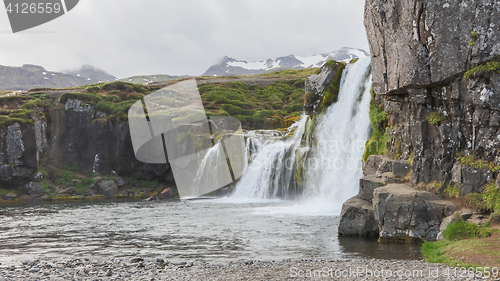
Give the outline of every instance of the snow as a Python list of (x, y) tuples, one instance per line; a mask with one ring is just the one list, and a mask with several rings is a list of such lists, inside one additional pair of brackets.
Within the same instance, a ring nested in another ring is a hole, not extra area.
[(231, 62), (226, 63), (230, 66), (236, 67), (240, 67), (251, 70), (256, 70), (267, 69), (265, 61), (261, 61), (253, 62), (248, 63), (244, 61), (235, 61)]
[(324, 56), (320, 55), (316, 55), (314, 56), (302, 57), (296, 56), (297, 59), (303, 62), (304, 63), (299, 66), (306, 68), (315, 67), (321, 62), (325, 62), (326, 60), (326, 58)]

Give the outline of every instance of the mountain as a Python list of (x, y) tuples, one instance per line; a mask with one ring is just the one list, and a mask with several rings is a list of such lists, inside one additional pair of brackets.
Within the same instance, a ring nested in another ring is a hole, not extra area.
[(115, 81), (117, 78), (93, 66), (85, 65), (78, 69), (70, 71), (61, 72), (57, 72), (46, 70), (43, 66), (26, 64), (20, 67), (6, 66), (0, 65), (0, 91), (17, 90), (26, 90), (36, 88), (61, 88), (74, 87), (110, 81)]
[(100, 69), (90, 65), (83, 65), (79, 68), (74, 70), (63, 71), (63, 73), (87, 79), (87, 81), (92, 82), (88, 84), (93, 84), (103, 82), (109, 82), (117, 80), (117, 77), (114, 76)]
[(226, 56), (221, 63), (211, 66), (202, 76), (222, 76), (235, 75), (260, 74), (275, 68), (288, 68), (299, 69), (316, 67), (320, 67), (327, 61), (332, 59), (338, 61), (345, 61), (347, 62), (355, 58), (360, 58), (369, 56), (369, 53), (363, 50), (345, 47), (334, 52), (311, 56), (303, 57), (291, 55), (274, 59), (270, 59), (263, 61), (249, 62), (237, 60)]

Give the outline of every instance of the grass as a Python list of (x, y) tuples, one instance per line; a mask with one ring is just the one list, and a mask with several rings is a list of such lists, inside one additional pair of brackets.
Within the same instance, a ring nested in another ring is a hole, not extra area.
[(367, 141), (364, 152), (362, 161), (366, 163), (366, 161), (370, 155), (387, 154), (387, 143), (390, 139), (387, 131), (387, 127), (388, 113), (380, 109), (374, 102), (374, 98), (373, 87), (372, 90), (372, 100), (370, 104), (370, 111), (369, 113), (371, 125), (373, 132), (372, 137)]
[(464, 78), (469, 79), (472, 77), (478, 77), (483, 74), (487, 72), (499, 71), (500, 69), (500, 62), (494, 61), (490, 62), (488, 62), (484, 64), (479, 65), (471, 69), (464, 74)]
[(481, 254), (480, 248), (485, 242), (479, 239), (491, 236), (494, 231), (488, 227), (488, 223), (480, 227), (478, 225), (467, 222), (460, 218), (459, 218), (449, 225), (443, 233), (444, 239), (440, 241), (432, 242), (426, 241), (422, 246), (421, 251), (424, 257), (427, 262), (446, 264), (455, 267), (471, 267), (475, 268), (478, 265), (474, 265), (462, 260), (457, 260), (456, 255), (461, 256), (467, 254)]
[(428, 112), (426, 119), (430, 124), (434, 125), (438, 125), (445, 120), (444, 119), (438, 112), (430, 112), (429, 114)]
[(466, 197), (469, 201), (477, 205), (481, 210), (488, 211), (500, 212), (500, 193), (494, 182), (490, 182), (483, 187), (483, 191), (480, 193), (467, 194)]
[(268, 86), (264, 87), (257, 85), (251, 85), (241, 82), (228, 82), (216, 84), (205, 84), (200, 86), (199, 89), (204, 106), (208, 115), (215, 116), (232, 116), (244, 121), (260, 121), (270, 117), (283, 118), (287, 116), (299, 114), (303, 109), (304, 90), (303, 90), (305, 79), (293, 79), (291, 80), (277, 81)]

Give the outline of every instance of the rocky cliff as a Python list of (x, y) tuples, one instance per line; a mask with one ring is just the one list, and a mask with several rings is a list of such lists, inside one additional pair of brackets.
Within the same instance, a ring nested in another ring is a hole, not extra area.
[[(365, 8), (365, 25), (372, 56), (372, 70), (374, 91), (371, 112), (373, 129), (385, 133), (378, 137), (375, 149), (371, 140), (367, 146), (368, 155), (382, 153), (386, 156), (370, 156), (364, 167), (365, 176), (360, 183), (360, 193), (344, 204), (339, 230), (340, 235), (373, 235), (385, 239), (407, 240), (421, 239), (432, 240), (439, 239), (438, 232), (443, 230), (442, 218), (449, 215), (457, 208), (435, 195), (444, 193), (448, 197), (460, 197), (478, 204), (479, 208), (487, 212), (496, 210), (497, 201), (484, 204), (488, 199), (484, 194), (486, 185), (493, 185), (500, 169), (500, 114), (500, 25), (500, 2), (491, 0), (446, 1), (442, 0), (367, 0)], [(405, 163), (410, 169), (408, 174), (401, 172)], [(488, 192), (498, 194), (497, 188), (489, 188)]]
[(391, 140), (387, 145), (389, 155), (396, 158), (412, 160), (412, 184), (451, 181), (451, 172), (458, 156), (472, 155), (487, 162), (500, 163), (499, 153), (500, 141), (498, 137), (500, 101), (500, 66), (497, 62), (500, 58), (500, 2), (488, 0), (452, 1), (435, 0), (431, 1), (401, 0), (377, 1), (367, 0), (365, 14), (365, 24), (372, 55), (373, 80), (377, 103), (389, 116), (388, 134)]

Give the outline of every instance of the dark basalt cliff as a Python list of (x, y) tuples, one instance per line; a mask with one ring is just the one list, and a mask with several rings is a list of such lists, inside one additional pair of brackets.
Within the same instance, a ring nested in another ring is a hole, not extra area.
[(388, 146), (389, 154), (395, 158), (408, 159), (413, 156), (412, 183), (446, 182), (451, 179), (451, 171), (456, 161), (457, 154), (471, 155), (489, 162), (500, 164), (500, 141), (498, 137), (500, 101), (500, 75), (493, 65), (489, 67), (490, 71), (479, 71), (465, 79), (463, 74), (473, 68), (500, 58), (500, 2), (489, 0), (448, 1), (440, 0), (427, 1), (407, 0), (370, 0), (366, 2), (365, 24), (372, 55), (372, 70), (376, 101), (389, 115), (389, 133), (391, 140)]

